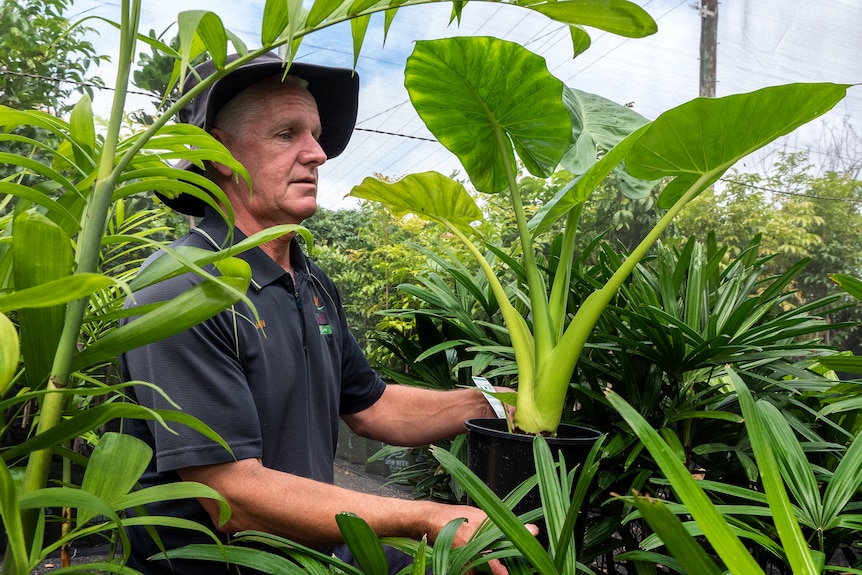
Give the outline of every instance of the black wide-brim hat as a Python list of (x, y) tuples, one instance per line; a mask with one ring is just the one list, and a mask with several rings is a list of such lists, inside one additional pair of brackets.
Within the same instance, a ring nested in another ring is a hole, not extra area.
[[(319, 143), (329, 159), (336, 157), (344, 151), (354, 130), (358, 111), (359, 77), (354, 70), (293, 61), (286, 73), (301, 78), (308, 82), (307, 88), (316, 101), (321, 123), (321, 132)], [(219, 79), (207, 89), (200, 93), (179, 112), (179, 122), (195, 125), (209, 132), (212, 128), (216, 115), (228, 102), (242, 91), (260, 81), (272, 76), (285, 74), (285, 64), (281, 57), (273, 53), (265, 53)], [(157, 193), (161, 200), (173, 209), (189, 215), (203, 216), (205, 203), (201, 200), (188, 194), (181, 194), (173, 199)], [(211, 60), (197, 66), (186, 78), (183, 88), (186, 92), (218, 70)], [(202, 174), (199, 167), (187, 161), (180, 161), (176, 167)], [(227, 56), (227, 64), (235, 61), (239, 55), (234, 54)]]

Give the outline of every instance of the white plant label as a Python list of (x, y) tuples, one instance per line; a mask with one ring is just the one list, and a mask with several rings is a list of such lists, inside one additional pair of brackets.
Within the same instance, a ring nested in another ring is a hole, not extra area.
[(499, 418), (506, 419), (506, 413), (505, 408), (501, 401), (492, 395), (484, 392), (495, 392), (494, 388), (488, 380), (482, 377), (476, 376), (472, 376), (472, 380), (477, 387), (482, 390), (484, 395), (490, 404), (492, 408), (498, 417)]

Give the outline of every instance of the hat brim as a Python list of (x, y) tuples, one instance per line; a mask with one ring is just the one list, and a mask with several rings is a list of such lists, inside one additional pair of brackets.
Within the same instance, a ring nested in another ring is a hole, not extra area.
[[(321, 123), (320, 145), (329, 159), (339, 156), (346, 148), (354, 130), (358, 111), (359, 77), (353, 69), (330, 67), (294, 61), (287, 70), (287, 74), (301, 78), (308, 82), (307, 88), (315, 99)], [(217, 113), (233, 98), (242, 91), (260, 81), (273, 76), (286, 74), (282, 58), (272, 53), (267, 53), (244, 65), (216, 81), (210, 88), (199, 95), (180, 114), (180, 120), (200, 127), (209, 132), (213, 126)], [(202, 216), (205, 204), (199, 199), (184, 193), (172, 199), (156, 192), (160, 199), (171, 208), (189, 215)], [(211, 61), (197, 67), (196, 71), (200, 77), (207, 77), (216, 71)], [(200, 173), (199, 167), (187, 161), (180, 161), (176, 167)], [(191, 83), (189, 87), (197, 84), (197, 78), (190, 77), (187, 81)], [(228, 57), (229, 62), (237, 57), (233, 55)]]

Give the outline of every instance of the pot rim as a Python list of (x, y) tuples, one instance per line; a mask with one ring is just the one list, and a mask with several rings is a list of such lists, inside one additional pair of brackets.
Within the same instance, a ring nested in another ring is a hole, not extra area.
[[(472, 418), (465, 421), (468, 435), (472, 432), (512, 441), (533, 443), (533, 435), (508, 432), (506, 420), (498, 418)], [(594, 429), (572, 424), (560, 423), (557, 436), (544, 438), (551, 445), (593, 443), (601, 437), (602, 433)], [(567, 433), (563, 436), (558, 435), (561, 429)]]

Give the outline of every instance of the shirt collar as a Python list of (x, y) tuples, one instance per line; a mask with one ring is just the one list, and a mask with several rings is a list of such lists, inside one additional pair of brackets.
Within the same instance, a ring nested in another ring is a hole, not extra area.
[[(282, 278), (287, 272), (258, 246), (236, 255), (250, 265), (252, 273), (252, 286), (257, 290)], [(207, 205), (204, 217), (192, 232), (200, 236), (215, 249), (220, 249), (227, 246), (228, 229), (227, 224), (215, 210)], [(298, 280), (300, 275), (304, 275), (307, 267), (307, 261), (299, 243), (295, 237), (291, 240), (290, 249), (290, 260)], [(231, 246), (248, 237), (242, 231), (234, 226)]]

